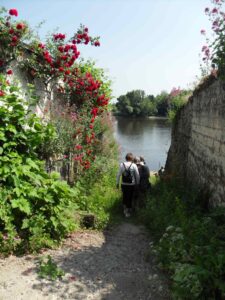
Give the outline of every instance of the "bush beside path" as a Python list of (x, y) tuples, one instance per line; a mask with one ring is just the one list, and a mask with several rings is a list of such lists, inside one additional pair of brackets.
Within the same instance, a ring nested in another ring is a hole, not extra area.
[[(98, 231), (79, 231), (71, 234), (62, 247), (56, 250), (46, 250), (41, 254), (36, 256), (30, 255), (22, 257), (11, 256), (0, 260), (0, 300), (61, 299), (73, 299), (86, 300), (84, 299), (127, 300), (170, 299), (168, 288), (168, 282), (162, 273), (158, 270), (154, 256), (149, 247), (149, 237), (144, 227), (125, 222), (122, 223), (103, 233)], [(37, 267), (38, 257), (50, 254), (52, 258), (65, 273), (63, 277), (54, 281), (39, 278), (37, 271)]]

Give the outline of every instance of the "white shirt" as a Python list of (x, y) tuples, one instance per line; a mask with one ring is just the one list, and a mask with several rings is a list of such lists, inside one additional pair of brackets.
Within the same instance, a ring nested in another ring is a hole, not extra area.
[[(120, 164), (119, 171), (117, 175), (117, 177), (116, 184), (118, 185), (120, 181), (120, 177), (121, 177), (123, 172), (125, 171), (125, 168), (126, 167), (127, 170), (130, 166), (130, 170), (132, 177), (132, 183), (126, 183), (120, 182), (124, 185), (132, 185), (139, 184), (140, 180), (139, 172), (136, 164), (129, 161), (127, 161), (125, 162)], [(123, 166), (125, 165), (125, 167)]]

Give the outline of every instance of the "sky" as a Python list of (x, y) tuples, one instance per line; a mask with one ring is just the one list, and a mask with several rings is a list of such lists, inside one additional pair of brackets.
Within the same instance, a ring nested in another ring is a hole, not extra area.
[(81, 23), (89, 28), (90, 36), (100, 36), (101, 47), (81, 46), (80, 51), (83, 57), (93, 59), (98, 67), (103, 68), (108, 76), (112, 81), (113, 94), (115, 98), (132, 90), (141, 89), (147, 93), (155, 95), (164, 90), (169, 92), (173, 87), (188, 88), (196, 81), (196, 76), (200, 76), (200, 57), (201, 49), (205, 42), (204, 38), (200, 33), (200, 29), (209, 29), (209, 22), (204, 13), (205, 7), (210, 6), (210, 0), (38, 0), (0, 0), (0, 6), (17, 9), (19, 14), (18, 19), (24, 19), (33, 27), (37, 26), (41, 21), (45, 21), (40, 30), (40, 35), (43, 39), (50, 32), (55, 31), (65, 33), (71, 37)]

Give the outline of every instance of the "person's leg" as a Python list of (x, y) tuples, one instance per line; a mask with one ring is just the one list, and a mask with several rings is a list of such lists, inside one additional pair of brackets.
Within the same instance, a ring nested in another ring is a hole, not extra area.
[(134, 196), (135, 186), (133, 185), (127, 185), (125, 189), (126, 189), (125, 195), (126, 193), (125, 204), (127, 209), (127, 213), (126, 216), (129, 217), (132, 211), (133, 198)]
[(122, 187), (123, 199), (124, 215), (127, 217), (131, 216), (130, 215), (130, 210), (132, 206), (132, 200), (133, 194), (132, 190), (133, 192), (132, 186), (127, 185), (123, 185), (122, 184), (121, 189)]
[(139, 197), (139, 192), (140, 194), (139, 189), (139, 187), (137, 186), (135, 186), (133, 194), (132, 208), (134, 212), (135, 211), (138, 209)]
[(123, 198), (123, 205), (127, 207), (128, 201), (129, 203), (128, 198), (129, 194), (128, 189), (126, 185), (121, 185), (122, 192)]

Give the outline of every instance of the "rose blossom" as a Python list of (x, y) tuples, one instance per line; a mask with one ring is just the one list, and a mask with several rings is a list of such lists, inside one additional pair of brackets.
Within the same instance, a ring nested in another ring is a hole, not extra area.
[(97, 46), (95, 47), (100, 46), (100, 42), (99, 41), (95, 41), (94, 44), (94, 46)]
[(8, 75), (12, 75), (13, 73), (13, 72), (10, 68), (7, 72)]
[(217, 14), (218, 13), (218, 9), (217, 8), (213, 8), (212, 11), (213, 14)]
[(18, 41), (18, 37), (17, 36), (13, 36), (12, 38), (12, 42), (14, 42), (14, 43)]
[(9, 12), (10, 15), (15, 16), (17, 17), (18, 15), (18, 11), (15, 9), (10, 9)]
[(18, 23), (16, 27), (18, 30), (21, 30), (25, 28), (25, 24), (21, 23)]

